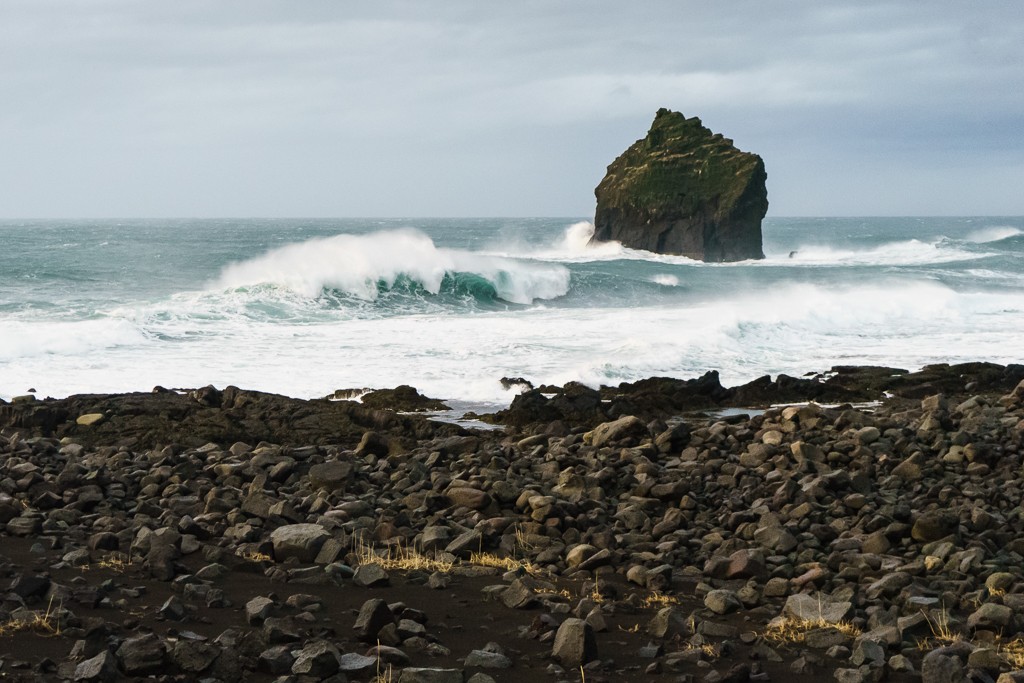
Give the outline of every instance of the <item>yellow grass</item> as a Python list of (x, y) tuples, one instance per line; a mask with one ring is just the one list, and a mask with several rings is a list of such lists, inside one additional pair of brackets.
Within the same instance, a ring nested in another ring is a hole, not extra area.
[(929, 650), (938, 645), (948, 645), (963, 639), (960, 633), (953, 630), (950, 623), (949, 612), (943, 607), (934, 619), (925, 612), (922, 612), (926, 619), (932, 634), (931, 637), (918, 641), (918, 647), (922, 650)]
[(684, 651), (700, 651), (706, 660), (715, 660), (720, 657), (721, 651), (719, 647), (711, 643), (702, 643), (700, 644), (688, 643)]
[(62, 606), (61, 604), (56, 612), (52, 612), (52, 596), (45, 613), (34, 612), (30, 619), (12, 619), (4, 623), (0, 623), (0, 637), (7, 636), (26, 631), (32, 631), (45, 635), (61, 635), (59, 616)]
[(1003, 658), (1012, 668), (1016, 670), (1024, 668), (1024, 638), (1019, 637), (999, 646), (998, 651)]
[(360, 565), (376, 564), (387, 570), (410, 570), (449, 573), (455, 566), (455, 562), (427, 557), (414, 548), (405, 547), (401, 545), (389, 546), (382, 552), (378, 550), (360, 538), (357, 542), (354, 551)]
[(656, 591), (650, 595), (645, 597), (642, 602), (642, 607), (658, 607), (660, 608), (680, 604), (680, 601), (677, 597), (663, 594)]
[(477, 566), (492, 567), (503, 569), (511, 571), (523, 570), (531, 574), (536, 574), (540, 573), (540, 569), (528, 561), (523, 561), (512, 558), (499, 556), (491, 553), (481, 552), (473, 552), (469, 560), (469, 564)]
[(777, 619), (770, 623), (762, 635), (767, 640), (782, 644), (797, 644), (804, 643), (808, 632), (819, 629), (828, 628), (834, 629), (851, 640), (859, 637), (863, 632), (851, 622), (843, 621), (832, 623), (827, 621), (821, 617), (814, 619), (787, 618)]
[(378, 638), (377, 643), (377, 652), (376, 673), (375, 677), (369, 683), (392, 683), (393, 679), (393, 674), (392, 667), (389, 663), (386, 670), (382, 671), (381, 667), (380, 648), (380, 641)]
[(240, 554), (240, 557), (250, 562), (257, 563), (273, 561), (272, 557), (264, 553), (253, 551), (249, 551)]
[(130, 556), (124, 555), (120, 554), (113, 554), (95, 564), (95, 567), (99, 569), (108, 569), (122, 573), (128, 570), (132, 565), (132, 560)]

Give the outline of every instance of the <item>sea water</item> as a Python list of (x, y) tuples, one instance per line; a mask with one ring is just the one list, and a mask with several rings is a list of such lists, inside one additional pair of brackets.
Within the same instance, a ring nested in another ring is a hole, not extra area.
[(513, 395), (498, 382), (504, 376), (524, 377), (536, 383), (614, 384), (657, 375), (689, 378), (715, 368), (728, 386), (768, 374), (824, 371), (837, 364), (873, 364), (915, 369), (930, 363), (982, 360), (1001, 363), (1024, 362), (1024, 217), (1004, 218), (768, 218), (763, 227), (766, 260), (711, 264), (624, 248), (617, 244), (588, 245), (593, 225), (578, 219), (410, 219), (54, 220), (0, 221), (0, 397), (7, 399), (33, 389), (40, 396), (230, 385), (303, 397), (325, 396), (337, 389), (412, 384), (428, 395), (484, 406), (506, 405)]

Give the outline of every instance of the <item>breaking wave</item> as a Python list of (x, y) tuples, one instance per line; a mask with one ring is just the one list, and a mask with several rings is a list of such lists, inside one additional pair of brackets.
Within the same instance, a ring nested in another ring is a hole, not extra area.
[(215, 286), (220, 289), (237, 289), (265, 285), (283, 287), (309, 298), (317, 297), (326, 291), (336, 290), (366, 301), (375, 301), (385, 292), (397, 290), (437, 295), (443, 291), (468, 294), (486, 299), (495, 298), (514, 304), (530, 304), (563, 296), (568, 292), (570, 276), (569, 269), (557, 264), (538, 263), (453, 249), (437, 247), (429, 236), (415, 229), (399, 229), (360, 235), (345, 234), (310, 240), (281, 247), (249, 260), (232, 264), (224, 268)]

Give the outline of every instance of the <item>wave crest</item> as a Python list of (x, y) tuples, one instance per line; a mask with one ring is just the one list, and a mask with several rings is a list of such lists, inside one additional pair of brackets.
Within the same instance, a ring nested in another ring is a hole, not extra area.
[(375, 301), (382, 292), (396, 287), (407, 288), (410, 281), (431, 295), (439, 295), (445, 283), (460, 282), (465, 292), (488, 295), (480, 280), (489, 284), (497, 298), (511, 303), (524, 304), (561, 297), (568, 292), (570, 276), (568, 269), (561, 265), (530, 263), (511, 258), (483, 255), (456, 249), (438, 248), (428, 235), (414, 229), (402, 229), (375, 232), (362, 235), (346, 234), (314, 239), (277, 248), (255, 258), (226, 266), (216, 284), (219, 289), (236, 289), (268, 284), (284, 287), (310, 298), (316, 297), (326, 290), (338, 290), (367, 301)]
[(1010, 226), (992, 226), (973, 231), (964, 238), (966, 242), (979, 243), (986, 243), (997, 242), (1024, 234), (1021, 229)]

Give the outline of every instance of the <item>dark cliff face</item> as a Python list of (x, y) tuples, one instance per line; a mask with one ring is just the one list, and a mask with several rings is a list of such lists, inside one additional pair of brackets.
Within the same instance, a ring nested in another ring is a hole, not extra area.
[(759, 156), (736, 149), (730, 140), (705, 128), (697, 117), (686, 119), (682, 114), (660, 109), (645, 139), (636, 142), (610, 165), (605, 177), (595, 190), (597, 201), (594, 241), (619, 241), (628, 247), (660, 253), (677, 254), (704, 261), (715, 262), (763, 258), (761, 224), (768, 206), (764, 163)]

